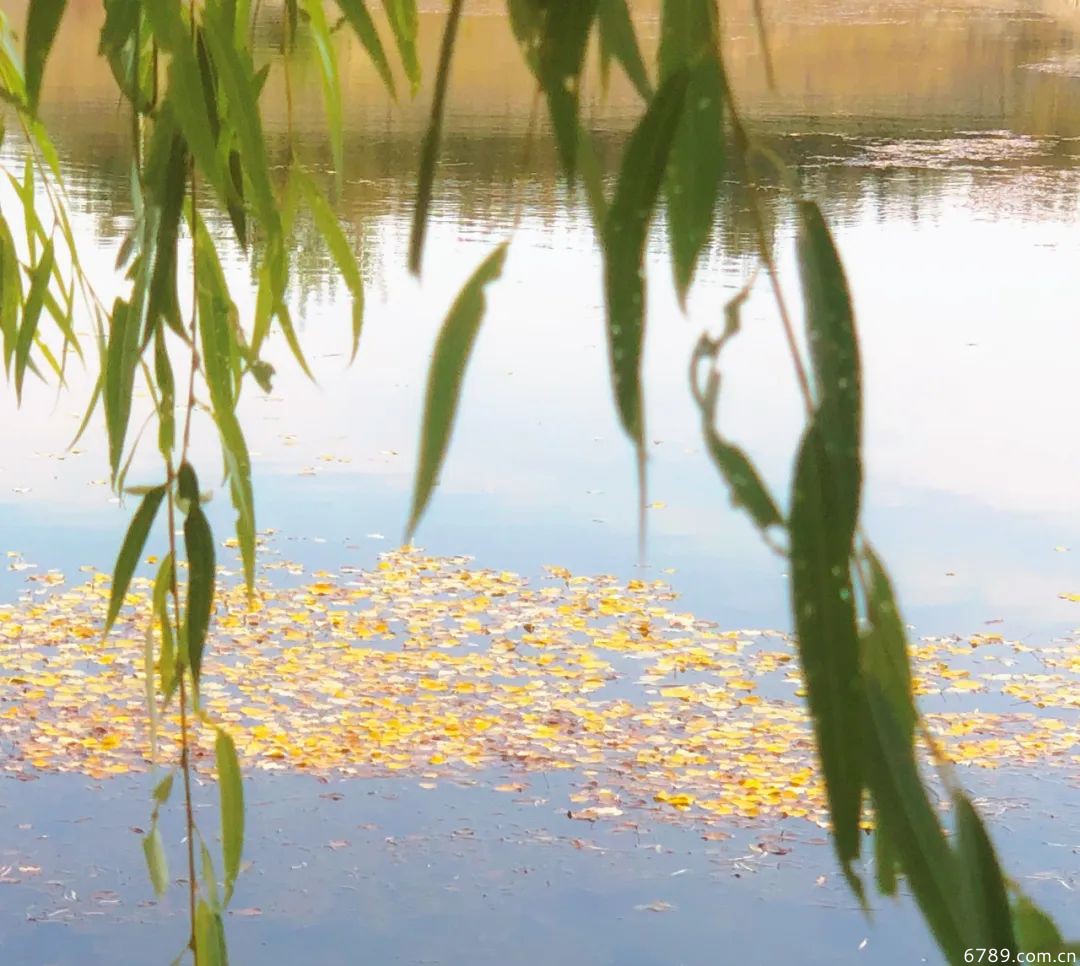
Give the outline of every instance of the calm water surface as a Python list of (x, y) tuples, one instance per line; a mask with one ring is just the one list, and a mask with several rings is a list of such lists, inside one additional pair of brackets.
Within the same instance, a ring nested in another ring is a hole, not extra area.
[[(990, 621), (1007, 636), (1038, 645), (1070, 632), (1080, 617), (1060, 593), (1080, 590), (1080, 381), (1075, 377), (1080, 350), (1080, 51), (1066, 5), (777, 2), (770, 6), (777, 87), (769, 91), (749, 20), (735, 3), (727, 29), (732, 78), (746, 112), (792, 164), (835, 228), (860, 317), (867, 380), (867, 520), (918, 634), (973, 633)], [(471, 365), (452, 451), (419, 541), (432, 552), (473, 554), (481, 565), (533, 574), (551, 562), (578, 571), (637, 575), (633, 457), (618, 429), (607, 388), (599, 259), (581, 199), (562, 185), (548, 140), (526, 147), (532, 92), (502, 18), (479, 9), (465, 21), (422, 284), (403, 269), (424, 103), (388, 105), (360, 52), (343, 46), (348, 128), (341, 212), (364, 260), (369, 301), (359, 360), (347, 368), (348, 307), (318, 249), (299, 241), (301, 324), (320, 383), (308, 383), (280, 349), (274, 394), (246, 402), (262, 528), (274, 529), (283, 553), (313, 569), (366, 564), (399, 540), (407, 507), (426, 366), (436, 327), (462, 281), (496, 242), (514, 239)], [(690, 964), (729, 961), (934, 962), (932, 946), (906, 906), (865, 922), (839, 886), (817, 829), (791, 827), (800, 847), (781, 856), (765, 847), (778, 830), (743, 831), (719, 845), (690, 831), (660, 827), (635, 840), (597, 828), (583, 849), (560, 818), (557, 780), (541, 805), (515, 805), (474, 788), (421, 791), (411, 782), (318, 783), (309, 777), (263, 776), (251, 781), (253, 868), (241, 887), (231, 929), (236, 962), (312, 962)], [(650, 324), (646, 368), (650, 449), (649, 573), (666, 572), (690, 610), (730, 627), (787, 627), (784, 568), (734, 512), (703, 454), (685, 376), (690, 349), (754, 268), (747, 203), (734, 181), (726, 187), (722, 221), (685, 316), (677, 309), (658, 225), (650, 258)], [(50, 869), (49, 882), (0, 884), (0, 952), (13, 964), (165, 961), (182, 941), (174, 906), (152, 906), (135, 835), (148, 810), (133, 778), (104, 784), (55, 776), (0, 784), (0, 866), (22, 862)], [(77, 372), (66, 394), (35, 386), (20, 413), (6, 385), (0, 429), (0, 543), (43, 568), (109, 567), (127, 518), (108, 490), (102, 427), (66, 452), (89, 386)], [(126, 224), (126, 123), (95, 53), (99, 5), (73, 2), (53, 60), (44, 110), (66, 167), (85, 259), (107, 281)], [(722, 420), (782, 493), (801, 422), (774, 307), (759, 284), (729, 358)], [(1003, 808), (1001, 843), (1033, 892), (1064, 912), (1080, 865), (1068, 778), (1039, 782), (1022, 773), (976, 786)], [(611, 166), (639, 107), (617, 81), (606, 99), (592, 93), (585, 109)], [(298, 123), (305, 160), (326, 167), (315, 64), (304, 61)], [(783, 276), (793, 281), (792, 232), (786, 207), (771, 208)], [(265, 99), (274, 151), (285, 150), (285, 109), (273, 75)], [(442, 15), (422, 16), (424, 62), (431, 63)], [(26, 574), (0, 573), (0, 601), (16, 597)], [(655, 36), (655, 3), (640, 4), (643, 32)], [(17, 171), (19, 148), (9, 141), (1, 159)], [(228, 268), (239, 282), (247, 271), (234, 252)], [(277, 36), (271, 8), (258, 39)]]

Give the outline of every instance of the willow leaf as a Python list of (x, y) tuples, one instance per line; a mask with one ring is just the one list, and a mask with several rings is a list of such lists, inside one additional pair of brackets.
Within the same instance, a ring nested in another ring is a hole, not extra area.
[(962, 888), (968, 903), (968, 931), (966, 941), (971, 947), (1009, 950), (1011, 959), (1015, 958), (1019, 949), (1013, 929), (1011, 912), (1000, 865), (983, 823), (967, 796), (955, 793), (953, 799), (956, 816), (957, 847)]
[(599, 0), (598, 9), (601, 40), (605, 46), (618, 61), (640, 95), (646, 102), (652, 97), (652, 87), (638, 43), (634, 26), (626, 0)]
[(227, 966), (227, 956), (223, 923), (220, 913), (212, 909), (205, 900), (200, 899), (197, 906), (194, 926), (195, 958), (198, 966)]
[(411, 92), (414, 96), (419, 88), (421, 77), (421, 67), (417, 53), (418, 13), (416, 0), (383, 0), (383, 6), (396, 41), (404, 69), (410, 83)]
[(366, 50), (390, 95), (396, 100), (396, 91), (392, 72), (383, 45), (371, 16), (363, 0), (336, 0), (338, 6)]
[(46, 293), (49, 283), (54, 261), (54, 251), (52, 239), (46, 242), (41, 255), (30, 276), (30, 284), (23, 313), (23, 320), (17, 335), (14, 354), (16, 395), (20, 402), (25, 372), (30, 362), (30, 352), (34, 342)]
[(317, 228), (321, 234), (344, 282), (352, 297), (352, 338), (351, 361), (355, 359), (362, 330), (364, 303), (363, 278), (353, 250), (328, 202), (309, 177), (302, 175), (300, 181), (303, 194), (312, 213)]
[(162, 485), (151, 488), (144, 496), (129, 525), (113, 570), (111, 590), (104, 631), (105, 636), (109, 633), (120, 611), (132, 577), (137, 566), (153, 523), (167, 490), (166, 486)]
[(150, 879), (156, 895), (161, 896), (166, 892), (168, 884), (168, 863), (157, 822), (153, 821), (150, 830), (143, 839), (143, 849)]
[(663, 83), (632, 135), (625, 149), (618, 181), (604, 227), (603, 239), (609, 356), (615, 398), (621, 424), (641, 453), (644, 446), (644, 427), (640, 377), (645, 315), (644, 257), (648, 231), (667, 164), (672, 138), (681, 114), (688, 81), (687, 71), (678, 71)]
[(50, 52), (66, 7), (66, 0), (30, 0), (27, 17), (25, 61), (25, 87), (28, 109), (36, 115), (39, 100), (45, 64)]
[(407, 532), (411, 538), (427, 506), (448, 448), (464, 374), (486, 307), (485, 287), (501, 276), (508, 246), (504, 243), (496, 248), (481, 264), (463, 287), (445, 319), (435, 346), (427, 384), (420, 444), (420, 453)]
[(202, 658), (214, 600), (216, 574), (215, 549), (210, 525), (201, 507), (197, 478), (189, 463), (183, 463), (178, 472), (178, 487), (180, 498), (187, 502), (188, 510), (183, 529), (188, 566), (188, 588), (182, 634), (182, 646), (184, 661), (191, 670), (193, 680), (197, 688), (201, 676)]
[(847, 541), (836, 539), (835, 518), (846, 513), (836, 505), (829, 461), (816, 422), (806, 430), (797, 458), (790, 513), (791, 603), (813, 725), (833, 826), (833, 841), (840, 863), (853, 886), (857, 884), (852, 865), (860, 851), (860, 820), (864, 784), (860, 762), (862, 751), (856, 739), (863, 725), (856, 614), (852, 590)]
[(329, 26), (327, 22), (322, 0), (307, 0), (304, 7), (308, 15), (310, 32), (318, 57), (330, 146), (335, 178), (336, 194), (340, 194), (344, 164), (344, 153), (341, 84), (336, 54), (333, 49)]
[(410, 242), (409, 267), (414, 274), (419, 274), (420, 270), (441, 135), (451, 65), (458, 27), (462, 13), (464, 0), (452, 0), (443, 35), (429, 121), (422, 145), (417, 192)]
[(241, 773), (234, 742), (230, 735), (222, 729), (218, 729), (215, 744), (216, 765), (218, 774), (225, 887), (225, 905), (230, 901), (239, 872), (244, 840), (244, 800)]

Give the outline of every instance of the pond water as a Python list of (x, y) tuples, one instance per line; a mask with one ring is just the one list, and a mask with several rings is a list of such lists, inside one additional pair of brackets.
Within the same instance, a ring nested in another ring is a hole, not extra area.
[[(346, 162), (340, 211), (363, 260), (369, 298), (358, 360), (347, 366), (349, 309), (322, 254), (300, 238), (298, 316), (319, 383), (312, 385), (274, 344), (275, 391), (244, 403), (255, 467), (259, 526), (291, 567), (275, 572), (280, 584), (369, 567), (400, 542), (410, 494), (426, 368), (436, 329), (460, 284), (498, 241), (513, 241), (469, 370), (450, 458), (418, 540), (431, 554), (472, 556), (477, 565), (539, 581), (546, 567), (672, 584), (682, 609), (725, 628), (788, 629), (785, 568), (734, 511), (704, 454), (685, 371), (695, 341), (754, 270), (747, 198), (726, 185), (721, 224), (684, 315), (677, 307), (659, 224), (651, 247), (646, 381), (650, 479), (647, 564), (639, 565), (633, 456), (617, 425), (606, 377), (599, 257), (582, 199), (562, 185), (547, 133), (529, 142), (533, 93), (496, 4), (478, 4), (463, 25), (422, 283), (404, 270), (424, 100), (390, 105), (362, 54), (340, 39), (346, 85)], [(753, 124), (791, 164), (836, 231), (859, 313), (866, 382), (867, 527), (892, 570), (915, 636), (993, 634), (1068, 658), (1079, 606), (1059, 595), (1080, 590), (1080, 444), (1077, 440), (1080, 279), (1080, 23), (1064, 3), (776, 2), (767, 5), (777, 85), (769, 89), (747, 4), (728, 4), (727, 49), (734, 87)], [(565, 818), (582, 772), (532, 773), (518, 798), (486, 787), (521, 778), (508, 764), (488, 764), (475, 781), (258, 772), (248, 783), (250, 871), (244, 876), (229, 927), (235, 962), (312, 962), (693, 964), (729, 961), (936, 962), (933, 945), (904, 901), (864, 918), (839, 882), (821, 829), (802, 819), (723, 825), (665, 821), (655, 807), (637, 809), (640, 828)], [(19, 767), (0, 783), (0, 952), (9, 963), (167, 962), (183, 942), (181, 890), (153, 904), (134, 828), (148, 822), (148, 778), (28, 772)], [(0, 548), (18, 554), (0, 575), (0, 604), (16, 604), (30, 574), (110, 567), (129, 514), (109, 492), (103, 426), (67, 450), (91, 386), (76, 370), (65, 393), (34, 385), (17, 412), (11, 387), (0, 388)], [(43, 109), (63, 161), (85, 259), (108, 294), (115, 254), (128, 221), (126, 123), (96, 52), (99, 4), (71, 2), (50, 68)], [(1073, 763), (1044, 775), (1029, 763), (961, 774), (992, 812), (1002, 849), (1026, 889), (1062, 913), (1080, 874)], [(723, 423), (782, 493), (801, 422), (799, 403), (772, 301), (759, 282), (746, 306), (743, 332), (727, 354)], [(617, 77), (607, 95), (589, 92), (585, 112), (611, 168), (640, 106)], [(301, 50), (295, 123), (303, 155), (312, 167), (328, 166), (315, 62)], [(778, 200), (771, 209), (782, 276), (797, 301), (789, 212)], [(264, 97), (273, 152), (285, 151), (284, 91), (273, 73)], [(432, 64), (443, 15), (421, 15), (422, 59)], [(1021, 698), (993, 695), (980, 708), (1031, 711)], [(636, 4), (644, 36), (655, 37), (656, 3)], [(276, 38), (275, 6), (267, 3), (257, 42)], [(18, 172), (20, 146), (7, 140), (0, 161)], [(247, 270), (234, 251), (227, 268), (238, 282)], [(216, 466), (211, 445), (195, 449), (202, 466)], [(25, 4), (7, 0), (2, 5), (19, 24)]]

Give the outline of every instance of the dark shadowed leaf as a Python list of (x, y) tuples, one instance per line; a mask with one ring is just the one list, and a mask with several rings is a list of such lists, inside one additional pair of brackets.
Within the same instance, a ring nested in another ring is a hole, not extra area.
[(407, 532), (411, 538), (426, 508), (433, 490), (449, 444), (463, 377), (486, 307), (485, 287), (501, 275), (508, 247), (505, 243), (496, 248), (481, 264), (463, 287), (445, 319), (435, 346), (427, 382), (419, 459)]
[(25, 88), (28, 107), (32, 113), (36, 114), (45, 65), (66, 7), (66, 0), (30, 0), (27, 16), (25, 60)]
[(244, 801), (241, 774), (233, 738), (226, 732), (218, 728), (215, 745), (216, 765), (218, 774), (223, 858), (225, 881), (225, 905), (230, 901), (240, 866), (244, 837)]
[(451, 65), (458, 27), (463, 9), (463, 0), (451, 0), (451, 5), (447, 18), (442, 41), (429, 122), (422, 144), (417, 192), (410, 242), (409, 259), (409, 268), (415, 275), (420, 272), (430, 204), (441, 135)]
[(390, 95), (396, 99), (396, 91), (392, 73), (384, 48), (369, 12), (363, 0), (336, 0), (338, 6), (368, 53)]
[(899, 857), (903, 872), (930, 928), (949, 961), (960, 962), (965, 948), (965, 914), (960, 897), (960, 883), (955, 857), (947, 844), (943, 830), (918, 773), (914, 759), (907, 753), (904, 727), (896, 718), (890, 701), (874, 679), (864, 679), (867, 712), (864, 732), (866, 776), (879, 814), (884, 821), (894, 853)]
[(725, 145), (724, 126), (725, 92), (714, 0), (666, 0), (663, 9), (659, 55), (661, 80), (678, 70), (687, 69), (690, 73), (686, 102), (671, 151), (665, 188), (675, 282), (680, 301), (684, 303), (699, 258), (710, 237), (724, 162)]
[(627, 4), (627, 0), (600, 0), (598, 5), (600, 34), (605, 46), (618, 61), (637, 90), (644, 100), (648, 101), (652, 95), (652, 86), (639, 47), (636, 34)]
[(129, 525), (113, 570), (110, 598), (104, 631), (107, 636), (119, 613), (136, 567), (143, 551), (148, 535), (167, 490), (166, 486), (162, 485), (151, 488), (144, 496)]
[(858, 639), (849, 564), (849, 540), (836, 534), (837, 517), (846, 518), (846, 508), (838, 508), (828, 460), (816, 421), (806, 430), (797, 458), (790, 513), (791, 602), (819, 757), (825, 778), (838, 858), (853, 885), (857, 880), (851, 865), (860, 853), (859, 823), (864, 792), (860, 759), (862, 752), (857, 737), (862, 732)]
[(811, 202), (799, 202), (798, 253), (806, 315), (807, 336), (813, 368), (821, 437), (833, 472), (832, 481), (848, 515), (843, 525), (853, 532), (858, 512), (861, 477), (860, 444), (862, 415), (860, 365), (851, 300), (844, 272), (828, 229), (817, 205)]
[(667, 163), (671, 142), (681, 114), (688, 80), (687, 71), (678, 71), (663, 83), (632, 135), (625, 149), (615, 195), (607, 215), (603, 236), (608, 343), (611, 374), (618, 413), (624, 429), (641, 452), (644, 444), (644, 430), (640, 374), (644, 328), (644, 257), (647, 235)]
[(1014, 958), (1019, 950), (1013, 930), (1011, 914), (1004, 881), (998, 860), (983, 823), (969, 799), (964, 794), (954, 794), (953, 799), (956, 817), (957, 845), (961, 883), (967, 903), (967, 942), (971, 947), (992, 948), (1010, 951), (1010, 959)]

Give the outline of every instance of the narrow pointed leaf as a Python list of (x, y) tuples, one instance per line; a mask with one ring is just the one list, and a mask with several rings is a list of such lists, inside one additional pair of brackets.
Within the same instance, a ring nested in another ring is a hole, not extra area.
[(308, 15), (310, 32), (317, 53), (322, 85), (328, 133), (335, 178), (336, 194), (340, 194), (344, 164), (344, 153), (341, 84), (337, 60), (323, 6), (323, 0), (307, 0), (304, 8)]
[(225, 941), (224, 928), (220, 913), (213, 910), (205, 900), (200, 899), (197, 906), (194, 926), (195, 954), (197, 966), (227, 966), (228, 962)]
[(830, 466), (816, 421), (807, 430), (800, 446), (793, 485), (790, 519), (791, 603), (817, 747), (825, 779), (836, 853), (847, 875), (854, 881), (852, 864), (861, 851), (859, 825), (864, 787), (860, 762), (861, 750), (853, 738), (862, 732), (858, 638), (849, 564), (849, 540), (836, 533), (837, 517), (845, 518), (847, 509), (837, 507)]
[(311, 179), (305, 175), (300, 178), (301, 188), (319, 231), (352, 297), (352, 341), (351, 360), (356, 358), (363, 320), (364, 300), (363, 278), (353, 250), (328, 202)]
[(421, 79), (421, 68), (417, 51), (418, 13), (416, 0), (383, 0), (383, 5), (398, 47), (399, 52), (413, 96), (418, 91)]
[(161, 896), (166, 892), (168, 885), (168, 862), (156, 820), (151, 826), (149, 833), (143, 839), (143, 849), (150, 879), (156, 895)]
[(1055, 952), (1065, 947), (1062, 935), (1053, 920), (1034, 904), (1025, 896), (1019, 896), (1013, 910), (1013, 923), (1021, 950), (1028, 953)]
[(194, 470), (186, 463), (180, 467), (178, 479), (180, 497), (188, 502), (189, 508), (183, 529), (188, 566), (188, 586), (182, 642), (186, 662), (190, 668), (197, 687), (201, 674), (202, 658), (213, 605), (216, 577), (215, 549), (210, 525), (200, 505), (200, 493)]
[(216, 764), (218, 776), (221, 819), (222, 844), (225, 882), (225, 905), (230, 901), (239, 872), (244, 840), (244, 800), (241, 773), (234, 742), (227, 732), (218, 728), (215, 745)]
[(598, 8), (601, 37), (606, 47), (619, 62), (638, 92), (644, 100), (648, 101), (652, 95), (652, 87), (638, 43), (635, 30), (626, 0), (599, 0)]
[(107, 635), (115, 622), (122, 605), (135, 569), (143, 552), (148, 535), (167, 490), (167, 486), (161, 485), (153, 488), (146, 493), (133, 516), (119, 553), (113, 572), (111, 591), (104, 632)]
[(422, 145), (417, 192), (410, 242), (409, 261), (410, 271), (418, 275), (420, 271), (437, 160), (438, 156), (450, 71), (458, 28), (465, 0), (452, 0), (444, 30), (429, 121)]
[(486, 307), (485, 287), (500, 277), (508, 249), (505, 243), (495, 249), (480, 265), (462, 289), (446, 317), (435, 346), (427, 384), (419, 459), (407, 532), (411, 538), (425, 510), (432, 493), (450, 441), (463, 377)]
[(606, 219), (603, 238), (609, 357), (616, 404), (622, 426), (640, 451), (645, 443), (640, 376), (645, 314), (644, 257), (648, 233), (668, 159), (670, 144), (681, 114), (688, 78), (686, 71), (680, 71), (669, 78), (661, 87), (631, 137), (625, 150), (614, 198)]
[(798, 254), (806, 316), (807, 337), (812, 365), (821, 436), (832, 470), (832, 482), (845, 512), (844, 527), (853, 533), (858, 512), (861, 477), (860, 449), (862, 412), (860, 362), (851, 300), (845, 275), (830, 233), (818, 207), (813, 202), (799, 202)]
[(981, 818), (966, 795), (958, 794), (953, 796), (956, 819), (957, 846), (962, 887), (968, 903), (968, 929), (966, 941), (971, 947), (1009, 950), (1011, 960), (1020, 951), (1013, 930), (1011, 912), (1000, 865)]
[(363, 0), (336, 0), (338, 6), (366, 50), (390, 95), (396, 99), (396, 91), (392, 73), (383, 45), (371, 16)]
[(25, 372), (30, 364), (30, 353), (37, 331), (39, 321), (54, 262), (54, 250), (51, 238), (42, 251), (41, 256), (31, 275), (30, 284), (23, 313), (23, 320), (18, 332), (14, 353), (16, 394), (20, 402)]
[(867, 679), (864, 683), (867, 712), (864, 733), (866, 747), (867, 779), (879, 813), (884, 819), (890, 839), (905, 876), (925, 918), (947, 959), (951, 962), (961, 962), (965, 946), (965, 918), (955, 857), (949, 847), (936, 812), (930, 802), (913, 758), (907, 754), (903, 726), (895, 717), (891, 703), (875, 680)]
[(30, 112), (36, 115), (45, 65), (66, 7), (66, 0), (30, 0), (26, 26), (25, 87), (27, 102)]

